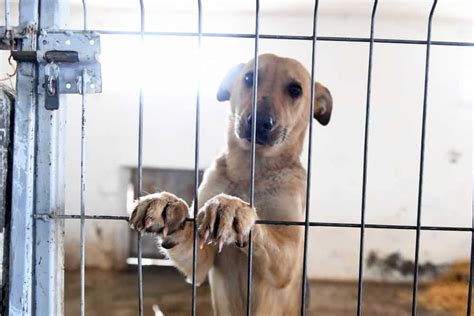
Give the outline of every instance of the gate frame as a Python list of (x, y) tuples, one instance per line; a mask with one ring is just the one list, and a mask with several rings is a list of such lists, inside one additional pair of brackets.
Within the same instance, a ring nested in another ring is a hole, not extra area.
[[(41, 73), (37, 63), (24, 61), (18, 63), (17, 84), (17, 98), (14, 116), (12, 191), (10, 263), (9, 315), (63, 315), (64, 265), (64, 249), (63, 245), (64, 227), (63, 220), (51, 221), (33, 218), (38, 213), (55, 215), (64, 214), (64, 156), (65, 134), (65, 112), (63, 107), (55, 111), (49, 111), (44, 108), (44, 90), (37, 87)], [(69, 0), (21, 0), (19, 4), (20, 16), (20, 27), (26, 35), (21, 41), (19, 51), (37, 51), (37, 36), (42, 32), (64, 28), (64, 21), (67, 16), (69, 5)]]

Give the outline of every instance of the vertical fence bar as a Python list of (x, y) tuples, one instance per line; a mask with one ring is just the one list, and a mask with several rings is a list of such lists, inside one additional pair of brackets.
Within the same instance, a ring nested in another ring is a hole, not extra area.
[[(255, 32), (254, 55), (254, 62), (253, 66), (254, 72), (252, 103), (252, 117), (251, 140), (251, 150), (250, 154), (251, 166), (250, 182), (249, 187), (249, 202), (251, 208), (255, 207), (254, 199), (255, 177), (255, 161), (256, 131), (257, 109), (258, 77), (258, 63), (259, 41), (259, 28), (260, 8), (260, 4), (259, 0), (256, 0), (255, 5)], [(248, 257), (247, 296), (246, 300), (247, 306), (247, 315), (251, 316), (252, 294), (252, 270), (253, 258), (252, 229), (249, 233), (248, 250)]]
[(359, 252), (358, 288), (357, 307), (357, 315), (360, 316), (362, 313), (363, 281), (364, 259), (365, 226), (366, 196), (367, 170), (369, 131), (370, 116), (371, 94), (372, 73), (374, 37), (375, 18), (378, 2), (378, 0), (374, 0), (371, 17), (369, 53), (368, 66), (368, 74), (366, 96), (366, 104), (365, 123), (364, 140), (363, 163), (362, 190), (361, 213), (360, 245)]
[(312, 133), (313, 135), (314, 97), (314, 90), (313, 86), (315, 81), (315, 65), (316, 53), (317, 31), (317, 16), (319, 4), (319, 0), (315, 0), (314, 4), (312, 38), (312, 49), (311, 72), (311, 82), (309, 122), (309, 135), (308, 146), (307, 169), (307, 176), (305, 209), (304, 243), (302, 281), (301, 309), (300, 314), (305, 316), (306, 310), (307, 284), (307, 280), (306, 276), (307, 272), (307, 259), (308, 237), (309, 228), (310, 206), (311, 175), (312, 167), (311, 160), (312, 154), (313, 138)]
[(196, 315), (196, 282), (197, 260), (197, 228), (196, 221), (199, 205), (198, 195), (199, 181), (199, 166), (200, 122), (200, 102), (201, 56), (202, 34), (202, 5), (201, 0), (197, 0), (198, 10), (198, 38), (197, 61), (197, 82), (195, 124), (195, 145), (194, 168), (194, 187), (193, 232), (193, 253), (192, 262), (193, 266), (192, 273), (192, 315)]
[(6, 209), (10, 210), (10, 203), (9, 198), (11, 191), (9, 180), (11, 176), (11, 172), (10, 168), (11, 164), (10, 150), (11, 142), (11, 132), (13, 128), (12, 116), (14, 108), (15, 91), (9, 89), (0, 83), (0, 271), (0, 299), (4, 303), (0, 305), (0, 315), (6, 314), (7, 299), (8, 271), (8, 245), (10, 240), (8, 231), (9, 225), (8, 221), (9, 217)]
[(430, 54), (431, 44), (431, 39), (432, 21), (438, 0), (434, 0), (429, 14), (427, 32), (427, 38), (426, 51), (425, 64), (424, 87), (422, 119), (421, 132), (421, 146), (420, 150), (419, 173), (418, 192), (417, 209), (417, 223), (415, 249), (414, 272), (413, 284), (412, 303), (411, 311), (413, 316), (416, 315), (418, 279), (419, 273), (419, 252), (420, 248), (421, 220), (422, 203), (423, 181), (424, 161), (425, 139), (426, 119), (427, 111), (428, 93), (429, 71)]
[[(140, 87), (139, 98), (139, 115), (138, 148), (138, 159), (137, 163), (138, 171), (137, 183), (138, 199), (143, 195), (143, 170), (142, 166), (143, 158), (143, 129), (144, 107), (144, 94), (143, 87)], [(144, 298), (143, 287), (143, 280), (142, 257), (142, 244), (141, 240), (142, 236), (140, 232), (137, 232), (137, 271), (138, 293), (139, 298), (138, 307), (139, 316), (143, 316), (144, 311), (143, 296)], [(145, 11), (144, 0), (139, 0), (140, 8), (140, 44), (143, 52), (145, 49), (144, 41), (145, 25)]]
[(86, 31), (88, 30), (88, 13), (86, 0), (82, 0), (83, 16), (83, 30)]
[[(469, 271), (468, 286), (468, 290), (467, 311), (467, 316), (471, 316), (472, 300), (472, 292), (473, 278), (474, 270), (473, 272), (474, 266), (474, 232), (471, 232), (471, 245), (470, 264)], [(472, 214), (472, 226), (474, 229), (474, 214)]]
[(85, 312), (85, 139), (86, 117), (86, 96), (85, 98), (86, 90), (86, 80), (87, 72), (85, 68), (82, 75), (81, 90), (81, 99), (82, 103), (81, 120), (81, 134), (80, 149), (81, 153), (80, 162), (80, 212), (81, 216), (80, 223), (80, 293), (80, 312), (81, 316), (84, 316)]
[[(12, 190), (10, 244), (10, 263), (9, 298), (8, 315), (32, 315), (32, 290), (33, 286), (32, 277), (33, 228), (34, 200), (35, 127), (36, 121), (35, 111), (37, 102), (36, 87), (38, 75), (34, 64), (21, 61), (18, 65), (17, 84), (16, 82), (17, 94), (14, 111)], [(31, 1), (23, 1), (20, 5), (20, 25), (38, 25), (38, 0)], [(19, 50), (24, 51), (34, 50), (36, 46), (36, 34), (29, 33), (19, 46)]]
[(4, 0), (4, 16), (5, 30), (7, 31), (11, 30), (10, 25), (10, 0)]
[[(474, 267), (474, 231), (472, 231), (471, 234), (471, 246), (469, 274), (468, 281), (468, 289), (467, 308), (466, 306), (467, 312), (467, 316), (471, 316), (472, 304), (472, 297), (473, 293), (472, 292), (473, 281)], [(471, 216), (471, 227), (474, 228), (474, 198), (472, 199)], [(472, 189), (472, 193), (474, 193), (474, 186)]]
[[(80, 292), (80, 315), (85, 316), (85, 258), (85, 205), (85, 185), (86, 187), (85, 178), (85, 154), (86, 120), (86, 108), (87, 104), (86, 101), (87, 69), (84, 69), (82, 73), (81, 84), (81, 100), (82, 104), (81, 119), (81, 135), (80, 148), (81, 152), (80, 165), (80, 212), (81, 216), (80, 223)], [(88, 27), (87, 12), (87, 5), (86, 0), (82, 0), (83, 16), (83, 30), (86, 31)]]
[[(47, 110), (44, 105), (45, 96), (42, 89), (45, 75), (42, 67), (38, 67), (37, 104), (36, 113), (37, 117), (36, 128), (35, 196), (35, 214), (41, 213), (52, 215), (64, 215), (65, 203), (64, 196), (65, 190), (64, 175), (65, 153), (65, 135), (66, 113), (64, 106), (66, 100), (64, 96), (60, 96), (62, 106), (54, 111)], [(63, 315), (64, 295), (64, 249), (63, 245), (64, 231), (64, 220), (49, 221), (43, 220), (36, 220), (34, 224), (34, 280), (33, 309), (35, 315)], [(68, 1), (52, 0), (41, 0), (39, 10), (39, 21), (40, 33), (59, 29), (65, 25), (69, 5)], [(39, 41), (38, 45), (40, 49), (43, 43)]]

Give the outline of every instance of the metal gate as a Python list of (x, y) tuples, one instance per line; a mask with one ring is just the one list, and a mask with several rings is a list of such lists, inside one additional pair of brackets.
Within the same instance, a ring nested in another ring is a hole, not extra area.
[[(259, 55), (259, 39), (312, 41), (311, 81), (316, 78), (317, 42), (322, 41), (351, 42), (367, 43), (369, 50), (368, 58), (364, 146), (360, 219), (360, 223), (313, 222), (309, 220), (311, 178), (312, 118), (308, 117), (310, 131), (305, 222), (258, 220), (256, 225), (297, 225), (305, 227), (303, 277), (306, 273), (309, 226), (357, 228), (360, 232), (357, 315), (361, 315), (363, 288), (364, 254), (364, 234), (367, 229), (411, 230), (416, 232), (414, 277), (411, 314), (416, 315), (420, 243), (421, 231), (456, 231), (471, 234), (471, 242), (469, 292), (466, 304), (467, 315), (471, 315), (472, 287), (472, 275), (474, 256), (474, 230), (470, 222), (465, 227), (425, 226), (421, 224), (426, 113), (429, 102), (429, 84), (430, 49), (433, 45), (448, 46), (474, 46), (472, 42), (431, 41), (432, 20), (439, 0), (433, 1), (427, 22), (426, 40), (412, 40), (374, 38), (378, 0), (373, 1), (369, 38), (317, 36), (318, 0), (314, 4), (312, 35), (298, 36), (275, 34), (260, 34), (259, 21), (259, 0), (255, 1), (255, 33), (248, 34), (202, 33), (202, 1), (197, 0), (198, 20), (196, 31), (191, 33), (169, 32), (146, 32), (145, 27), (145, 5), (143, 0), (135, 0), (140, 8), (140, 32), (122, 31), (88, 30), (87, 2), (83, 0), (83, 31), (64, 30), (64, 22), (67, 17), (68, 1), (52, 0), (21, 0), (19, 26), (11, 26), (9, 0), (4, 0), (5, 24), (0, 30), (0, 38), (18, 64), (16, 88), (17, 92), (14, 110), (13, 153), (11, 204), (10, 247), (8, 315), (59, 315), (63, 313), (63, 246), (64, 220), (80, 220), (80, 233), (81, 315), (84, 315), (85, 293), (85, 244), (84, 226), (86, 220), (128, 220), (124, 216), (87, 215), (85, 201), (86, 188), (84, 159), (85, 155), (87, 94), (101, 92), (100, 63), (95, 59), (100, 50), (100, 34), (126, 34), (139, 36), (143, 40), (145, 36), (180, 36), (195, 37), (200, 48), (202, 37), (254, 38), (254, 57)], [(372, 63), (375, 43), (422, 45), (426, 47), (421, 141), (416, 225), (387, 225), (366, 223), (365, 218), (368, 140), (372, 76)], [(80, 214), (64, 216), (64, 161), (65, 95), (71, 93), (82, 94), (82, 101)], [(137, 165), (138, 171), (138, 192), (142, 195), (142, 169), (144, 100), (142, 90), (136, 104), (139, 117)], [(198, 87), (196, 95), (195, 165), (195, 196), (196, 200), (199, 180), (200, 94)], [(143, 298), (140, 235), (138, 235), (137, 299), (139, 303), (138, 314), (143, 316)], [(249, 202), (252, 207), (254, 203), (255, 149), (255, 120), (253, 120)], [(252, 314), (252, 244), (250, 235), (248, 265), (247, 300), (247, 315)], [(194, 241), (192, 291), (192, 314), (195, 315), (197, 234), (194, 229)], [(301, 315), (305, 315), (306, 278), (302, 277)], [(253, 85), (253, 115), (256, 115), (257, 85)], [(194, 217), (188, 220), (195, 224), (198, 204), (195, 200)], [(255, 77), (258, 77), (258, 58), (254, 61)], [(311, 96), (311, 110), (315, 106)]]

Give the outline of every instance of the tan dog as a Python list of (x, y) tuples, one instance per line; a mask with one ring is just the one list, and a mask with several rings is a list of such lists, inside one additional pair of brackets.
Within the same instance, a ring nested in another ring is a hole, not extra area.
[[(250, 208), (247, 202), (249, 189), (252, 110), (253, 61), (234, 67), (222, 82), (217, 95), (219, 101), (230, 100), (231, 110), (228, 132), (228, 142), (226, 150), (205, 173), (199, 189), (198, 239), (197, 283), (203, 282), (208, 273), (215, 315), (244, 315), (246, 310), (248, 233), (253, 227), (253, 286), (252, 309), (254, 315), (299, 315), (301, 300), (303, 238), (303, 228), (294, 226), (254, 225), (256, 219), (304, 221), (306, 186), (306, 173), (300, 161), (306, 130), (309, 122), (310, 96), (313, 85), (308, 72), (298, 61), (269, 54), (259, 56), (259, 62), (256, 137), (255, 209)], [(142, 197), (131, 215), (130, 225), (137, 230), (157, 233), (162, 245), (178, 268), (190, 279), (192, 274), (193, 224), (185, 221), (194, 210), (181, 199), (170, 193), (162, 192)], [(325, 126), (329, 121), (332, 108), (332, 98), (328, 90), (319, 83), (315, 83), (315, 118)]]

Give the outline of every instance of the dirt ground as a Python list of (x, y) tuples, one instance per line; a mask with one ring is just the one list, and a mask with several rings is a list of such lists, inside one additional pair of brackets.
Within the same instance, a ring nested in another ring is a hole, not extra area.
[[(120, 316), (137, 316), (137, 284), (135, 270), (121, 273), (95, 271), (86, 271), (86, 315), (93, 316), (113, 315)], [(157, 303), (165, 316), (174, 315), (190, 315), (191, 305), (191, 286), (185, 282), (183, 277), (173, 268), (157, 267), (144, 267), (143, 275), (144, 281), (144, 307), (145, 315), (153, 316), (152, 305)], [(348, 282), (311, 281), (311, 292), (310, 315), (327, 316), (355, 315), (357, 298), (357, 283)], [(369, 283), (365, 282), (364, 288), (363, 315), (378, 315), (395, 316), (410, 315), (410, 301), (403, 299), (404, 295), (411, 293), (411, 285), (405, 284)], [(79, 315), (79, 272), (67, 272), (65, 279), (66, 284), (65, 303), (65, 315)], [(208, 284), (205, 284), (197, 289), (197, 315), (212, 315)], [(419, 305), (417, 314), (421, 316), (428, 315), (439, 316), (452, 315), (452, 313), (426, 309), (426, 307)]]
[(459, 316), (466, 315), (466, 304), (468, 297), (468, 289), (467, 285), (469, 280), (470, 262), (468, 261), (459, 261), (454, 264), (444, 273), (439, 276), (433, 281), (429, 283), (419, 297), (420, 303), (438, 310), (446, 310), (453, 311), (453, 315)]

